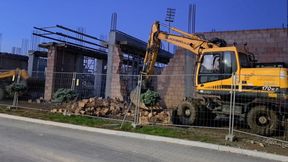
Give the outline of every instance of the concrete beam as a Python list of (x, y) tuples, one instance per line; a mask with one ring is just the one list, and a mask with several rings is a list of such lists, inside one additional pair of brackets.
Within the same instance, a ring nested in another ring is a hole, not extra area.
[[(111, 31), (115, 36), (115, 43), (120, 45), (121, 49), (124, 53), (131, 53), (144, 57), (145, 55), (147, 44), (147, 42), (145, 42), (139, 39), (125, 33), (120, 31)], [(158, 62), (167, 64), (169, 61), (173, 56), (171, 53), (161, 49), (158, 56), (157, 61)]]

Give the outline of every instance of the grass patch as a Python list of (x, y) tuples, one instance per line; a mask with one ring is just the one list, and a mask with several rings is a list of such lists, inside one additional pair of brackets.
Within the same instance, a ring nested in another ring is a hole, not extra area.
[[(272, 145), (263, 147), (247, 142), (247, 139), (252, 138), (250, 137), (241, 135), (237, 135), (238, 141), (236, 142), (229, 142), (224, 140), (225, 135), (227, 134), (227, 130), (206, 129), (190, 128), (184, 128), (164, 126), (148, 125), (137, 128), (132, 127), (131, 123), (125, 123), (120, 129), (121, 121), (113, 121), (108, 119), (104, 119), (88, 117), (71, 115), (72, 116), (65, 116), (61, 114), (49, 113), (51, 112), (36, 110), (20, 109), (7, 109), (6, 107), (0, 106), (0, 113), (39, 119), (72, 124), (93, 127), (115, 130), (131, 132), (153, 135), (168, 137), (184, 139), (196, 141), (206, 142), (216, 144), (248, 149), (280, 154), (288, 156), (288, 153), (286, 149), (281, 149), (281, 147)], [(256, 140), (255, 138), (252, 140)]]
[(206, 142), (216, 142), (217, 140), (210, 137), (206, 135), (196, 133), (190, 129), (178, 128), (173, 127), (157, 126), (143, 126), (139, 128), (133, 128), (131, 123), (126, 123), (120, 128), (121, 121), (113, 121), (105, 119), (87, 117), (83, 116), (74, 116), (76, 115), (66, 116), (59, 114), (52, 113), (45, 111), (30, 110), (22, 109), (8, 109), (4, 107), (0, 107), (0, 113), (2, 113), (20, 116), (33, 118), (52, 121), (73, 124), (77, 125), (93, 127), (110, 129), (115, 130), (132, 132), (145, 134), (161, 136), (168, 137), (186, 139), (199, 141)]

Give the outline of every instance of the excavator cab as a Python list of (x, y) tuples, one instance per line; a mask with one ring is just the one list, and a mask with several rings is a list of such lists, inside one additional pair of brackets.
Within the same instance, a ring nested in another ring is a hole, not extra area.
[[(224, 85), (223, 84), (231, 85), (232, 81), (232, 76), (233, 72), (235, 74), (239, 73), (241, 66), (241, 64), (239, 60), (240, 57), (236, 48), (234, 47), (223, 47), (219, 48), (209, 49), (205, 50), (204, 48), (202, 55), (201, 53), (198, 63), (196, 74), (196, 90), (198, 90), (203, 93), (204, 92), (203, 90), (219, 90), (222, 88), (226, 88), (222, 86)], [(241, 53), (241, 58), (245, 60), (246, 55)], [(250, 64), (250, 62), (244, 62), (243, 60), (244, 64)], [(209, 93), (213, 93), (210, 91), (206, 92)]]

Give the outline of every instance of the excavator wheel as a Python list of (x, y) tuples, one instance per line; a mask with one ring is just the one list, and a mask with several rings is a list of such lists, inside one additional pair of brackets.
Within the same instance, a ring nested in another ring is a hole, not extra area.
[(259, 106), (252, 107), (250, 111), (248, 112), (247, 117), (247, 121), (248, 125), (251, 129), (251, 131), (257, 134), (268, 136), (270, 136), (274, 134), (277, 130), (279, 128), (279, 124), (280, 124), (277, 112), (268, 107), (264, 105), (257, 105)]
[(199, 114), (199, 110), (198, 105), (187, 101), (183, 101), (178, 107), (177, 110), (177, 114), (179, 118), (179, 122), (184, 125), (195, 125), (198, 121)]

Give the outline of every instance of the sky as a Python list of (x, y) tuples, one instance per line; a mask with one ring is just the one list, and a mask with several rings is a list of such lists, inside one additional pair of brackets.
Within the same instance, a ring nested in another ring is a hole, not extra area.
[(217, 31), (270, 28), (282, 28), (282, 24), (287, 25), (287, 0), (2, 0), (0, 3), (0, 32), (2, 35), (1, 50), (7, 52), (11, 52), (11, 47), (16, 46), (21, 47), (21, 39), (31, 39), (31, 34), (34, 26), (38, 27), (53, 26), (57, 24), (72, 28), (85, 27), (86, 33), (98, 37), (102, 36), (107, 37), (110, 29), (111, 17), (112, 13), (116, 12), (118, 16), (117, 29), (143, 40), (147, 41), (152, 23), (156, 20), (165, 23), (166, 8), (175, 8), (176, 12), (174, 26), (187, 32), (188, 24), (188, 8), (189, 4), (196, 4), (197, 8), (196, 15), (196, 32), (201, 32), (210, 31), (214, 29)]

